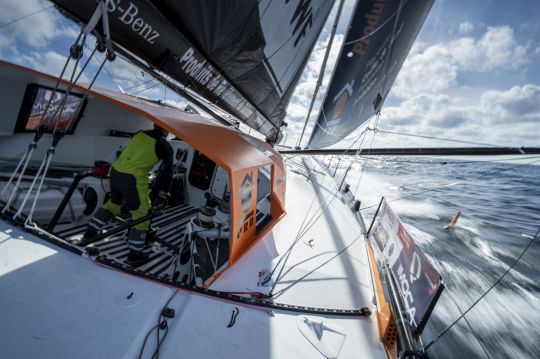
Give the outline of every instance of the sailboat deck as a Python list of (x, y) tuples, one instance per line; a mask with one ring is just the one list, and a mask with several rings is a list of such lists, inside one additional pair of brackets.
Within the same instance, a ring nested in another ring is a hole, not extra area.
[[(98, 263), (67, 254), (64, 250), (0, 221), (0, 259), (8, 264), (0, 268), (0, 290), (7, 294), (0, 298), (6, 325), (15, 334), (5, 338), (2, 342), (7, 357), (32, 357), (37, 351), (44, 359), (61, 356), (86, 358), (105, 357), (129, 358), (137, 357), (145, 337), (156, 321), (165, 304), (176, 311), (176, 317), (169, 321), (169, 333), (160, 351), (160, 358), (175, 358), (180, 353), (189, 358), (225, 357), (270, 359), (279, 358), (316, 358), (331, 357), (348, 358), (366, 357), (387, 358), (384, 348), (378, 337), (376, 317), (341, 317), (290, 312), (245, 306), (174, 289), (117, 271), (105, 269)], [(306, 232), (295, 247), (275, 288), (275, 293), (294, 285), (273, 300), (277, 303), (339, 309), (369, 308), (374, 313), (376, 309), (366, 249), (357, 223), (337, 192), (335, 181), (316, 164), (308, 163), (301, 175), (288, 171), (288, 215), (243, 257), (228, 269), (211, 285), (210, 289), (223, 292), (267, 291), (271, 288), (257, 285), (259, 271), (273, 268), (280, 257), (284, 256), (302, 228)], [(197, 212), (192, 206), (182, 206), (168, 209), (153, 221), (161, 237), (173, 244), (181, 241), (185, 225)], [(107, 256), (122, 261), (128, 253), (124, 235), (119, 234), (90, 245), (99, 249)], [(163, 276), (168, 273), (170, 256), (164, 252), (140, 269)], [(82, 234), (84, 225), (58, 229), (57, 234), (65, 238), (76, 238)], [(155, 340), (149, 340), (147, 344), (149, 352), (155, 350)], [(238, 314), (232, 327), (228, 326), (236, 309)], [(22, 307), (15, 298), (28, 298)], [(316, 335), (319, 327), (323, 330), (320, 339)], [(30, 317), (33, 325), (26, 324)], [(112, 334), (116, 341), (109, 341)], [(264, 219), (258, 214), (258, 222)]]

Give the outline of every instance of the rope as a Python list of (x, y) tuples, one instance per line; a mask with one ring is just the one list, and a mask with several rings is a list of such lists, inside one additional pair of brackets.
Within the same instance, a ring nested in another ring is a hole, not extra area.
[(493, 289), (494, 289), (515, 266), (521, 259), (526, 252), (531, 246), (534, 242), (538, 236), (540, 232), (540, 226), (535, 234), (528, 243), (521, 253), (507, 269), (490, 287), (487, 291), (483, 294), (464, 312), (453, 322), (451, 324), (438, 334), (438, 336), (425, 346), (425, 350), (426, 350), (440, 339), (456, 324), (471, 310)]
[[(331, 194), (330, 194), (323, 200), (323, 204), (319, 208), (308, 221), (309, 224), (304, 227), (306, 221), (317, 198), (316, 193), (314, 196), (303, 219), (298, 232), (295, 239), (291, 245), (284, 254), (278, 261), (272, 270), (267, 276), (261, 283), (263, 285), (267, 284), (271, 279), (274, 273), (280, 264), (285, 257), (285, 259), (276, 279), (273, 284), (269, 294), (271, 294), (277, 283), (281, 277), (282, 272), (294, 247), (301, 239), (324, 212), (329, 205), (330, 205), (337, 194), (335, 191), (333, 198), (328, 202), (327, 201)], [(316, 216), (315, 220), (312, 219)], [(319, 214), (319, 210), (321, 213)]]
[[(157, 329), (157, 345), (155, 350), (151, 358), (154, 359), (154, 358), (159, 359), (159, 350), (161, 345), (165, 339), (168, 333), (168, 327), (166, 318), (162, 321), (163, 314), (163, 310), (165, 310), (169, 304), (179, 291), (177, 288), (163, 307), (160, 313), (157, 324), (150, 329), (147, 333), (144, 340), (140, 351), (137, 359), (141, 359), (144, 352), (145, 347), (148, 340), (153, 331)], [(165, 330), (165, 335), (160, 339), (160, 330)]]
[[(103, 69), (103, 70), (109, 77), (114, 83), (118, 88), (122, 94), (125, 94), (126, 90), (123, 89), (114, 77), (105, 66)], [(92, 49), (87, 45), (84, 47), (90, 50)], [(99, 60), (95, 59), (98, 63), (98, 64), (100, 63)]]
[[(71, 93), (76, 83), (78, 82), (84, 71), (90, 62), (94, 55), (97, 50), (96, 46), (88, 58), (76, 77), (74, 78), (79, 61), (79, 59), (77, 59), (71, 76), (69, 85), (64, 94), (61, 102), (54, 113), (51, 119), (54, 123), (53, 133), (57, 130), (59, 122), (65, 107), (66, 102), (68, 97)], [(64, 130), (68, 130), (70, 125), (73, 120), (73, 117), (66, 126)], [(83, 37), (83, 45), (84, 43), (86, 37)], [(81, 100), (81, 105), (85, 101)], [(45, 118), (45, 112), (43, 116)]]

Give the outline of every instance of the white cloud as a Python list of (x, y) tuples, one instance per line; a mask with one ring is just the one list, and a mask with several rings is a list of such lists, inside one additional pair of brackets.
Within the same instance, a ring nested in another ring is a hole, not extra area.
[(507, 91), (487, 91), (481, 97), (481, 105), (483, 110), (495, 121), (504, 123), (517, 122), (535, 122), (539, 127), (536, 135), (540, 135), (540, 86), (528, 84), (523, 86), (515, 86)]
[(528, 47), (518, 43), (514, 35), (513, 29), (507, 25), (500, 27), (489, 27), (483, 35), (477, 40), (471, 37), (462, 37), (451, 41), (440, 43), (425, 47), (415, 47), (405, 62), (396, 80), (393, 90), (393, 94), (399, 97), (406, 98), (422, 93), (437, 93), (457, 85), (458, 74), (465, 71), (478, 72), (486, 72), (502, 70), (517, 70), (528, 63)]
[(464, 121), (464, 116), (459, 106), (456, 106), (455, 101), (448, 96), (443, 94), (420, 94), (403, 101), (398, 107), (389, 107), (383, 110), (383, 114), (382, 121), (387, 124), (389, 123), (394, 126), (420, 125), (449, 128), (456, 127)]
[(458, 71), (458, 64), (454, 60), (448, 47), (442, 44), (437, 44), (426, 48), (421, 52), (410, 55), (405, 62), (397, 78), (392, 90), (393, 94), (403, 98), (409, 97), (421, 93), (436, 93), (448, 88), (456, 83)]
[(472, 23), (468, 22), (464, 22), (459, 25), (459, 29), (460, 33), (466, 34), (471, 32), (474, 28), (474, 26)]
[[(66, 56), (53, 51), (39, 52), (35, 51), (18, 57), (16, 63), (57, 77), (59, 76), (66, 61)], [(74, 61), (70, 61), (70, 62), (64, 73), (63, 79), (69, 79), (73, 71)], [(78, 83), (88, 83), (89, 80), (85, 73), (80, 76)], [(76, 76), (81, 71), (81, 62), (77, 67)]]
[[(473, 73), (490, 73), (515, 71), (528, 65), (529, 48), (516, 40), (513, 29), (508, 26), (488, 27), (485, 33), (478, 38), (464, 37), (427, 46), (416, 46), (406, 61), (393, 89), (393, 94), (402, 99), (398, 106), (384, 108), (380, 127), (396, 131), (409, 132), (431, 136), (456, 138), (487, 143), (523, 145), (538, 142), (538, 126), (540, 122), (540, 86), (533, 84), (513, 87), (497, 91), (484, 88), (469, 88), (460, 86), (458, 79), (461, 73), (468, 77)], [(418, 144), (418, 140), (404, 140), (396, 137), (402, 144), (413, 143)], [(536, 137), (529, 135), (534, 123)]]
[(107, 62), (105, 66), (108, 71), (116, 80), (123, 81), (126, 87), (136, 85), (141, 83), (152, 78), (147, 75), (143, 75), (143, 73), (140, 69), (123, 59), (118, 57), (112, 62)]
[(519, 45), (515, 38), (514, 33), (512, 28), (508, 26), (500, 27), (489, 27), (484, 35), (477, 41), (471, 38), (462, 38), (452, 42), (449, 46), (453, 52), (453, 58), (460, 66), (462, 70), (477, 71), (490, 71), (500, 69), (517, 69), (528, 63), (527, 56), (528, 46)]
[[(400, 132), (441, 137), (458, 138), (471, 141), (509, 145), (538, 144), (538, 137), (540, 121), (540, 86), (529, 84), (521, 86), (516, 86), (504, 91), (487, 90), (480, 96), (480, 100), (473, 105), (465, 104), (464, 98), (454, 97), (443, 94), (419, 94), (401, 102), (398, 106), (385, 108), (382, 114), (380, 128)], [(409, 143), (402, 138), (395, 137), (403, 147)], [(388, 136), (382, 135), (382, 139), (388, 140)], [(433, 146), (434, 142), (426, 142), (426, 144)]]
[[(50, 41), (60, 36), (71, 36), (74, 34), (73, 29), (64, 25), (60, 16), (55, 9), (50, 8), (16, 22), (4, 28), (0, 34), (0, 47), (6, 48), (17, 44), (22, 43), (35, 48), (44, 48), (48, 46)], [(44, 0), (3, 0), (0, 15), (0, 24), (6, 24), (42, 9), (51, 7), (51, 3)]]

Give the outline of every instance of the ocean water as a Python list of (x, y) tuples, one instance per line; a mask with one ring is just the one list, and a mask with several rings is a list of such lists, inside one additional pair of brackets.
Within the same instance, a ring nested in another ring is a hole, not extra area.
[[(520, 254), (540, 227), (540, 165), (522, 165), (523, 162), (540, 161), (539, 157), (532, 157), (519, 162), (512, 159), (505, 163), (429, 158), (380, 157), (355, 161), (346, 181), (361, 200), (364, 217), (370, 221), (382, 194), (391, 202), (391, 206), (414, 236), (416, 241), (442, 274), (446, 287), (434, 311), (423, 336), (424, 345), (428, 343), (472, 305), (501, 276)], [(469, 323), (462, 319), (428, 349), (428, 354), (434, 358), (540, 358), (540, 238), (537, 238), (518, 263), (495, 288), (484, 297), (465, 317)], [(444, 229), (459, 209), (462, 215), (456, 228), (450, 231)], [(348, 165), (342, 161), (336, 178), (344, 173), (343, 168)], [(356, 186), (361, 176), (357, 191)]]

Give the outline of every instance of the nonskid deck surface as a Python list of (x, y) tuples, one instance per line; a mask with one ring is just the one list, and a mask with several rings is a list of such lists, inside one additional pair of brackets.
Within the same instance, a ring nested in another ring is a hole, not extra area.
[[(152, 221), (152, 227), (157, 230), (157, 236), (171, 245), (176, 247), (180, 246), (185, 234), (186, 226), (191, 219), (196, 216), (198, 209), (190, 205), (185, 204), (165, 209), (163, 213)], [(101, 255), (121, 263), (125, 263), (129, 253), (129, 249), (127, 241), (127, 230), (86, 246), (91, 247), (98, 248)], [(164, 275), (173, 275), (168, 271), (172, 266), (174, 255), (171, 250), (163, 246), (159, 246), (159, 250), (155, 252), (151, 250), (147, 262), (137, 268), (149, 274), (157, 276)], [(70, 242), (81, 238), (87, 226), (86, 224), (79, 224), (79, 225), (63, 228), (55, 232), (56, 235)], [(264, 225), (266, 218), (262, 212), (258, 211), (256, 218), (256, 226), (258, 228)], [(114, 229), (115, 223), (110, 223), (102, 229), (106, 230)]]
[[(163, 213), (152, 221), (152, 227), (157, 230), (157, 236), (163, 240), (174, 246), (178, 246), (184, 237), (186, 225), (196, 214), (198, 210), (194, 207), (189, 205), (181, 205), (166, 209)], [(116, 261), (123, 263), (127, 258), (129, 251), (126, 235), (127, 235), (127, 230), (91, 244), (85, 247), (94, 247), (100, 249), (100, 254)], [(165, 247), (161, 246), (157, 252), (150, 251), (148, 262), (138, 268), (150, 274), (155, 275), (160, 275), (167, 274), (166, 271), (171, 266), (173, 259), (173, 253)], [(82, 224), (57, 231), (56, 235), (69, 241), (72, 241), (81, 238), (86, 228), (86, 224)], [(116, 224), (112, 223), (104, 227), (104, 230), (111, 230)]]

